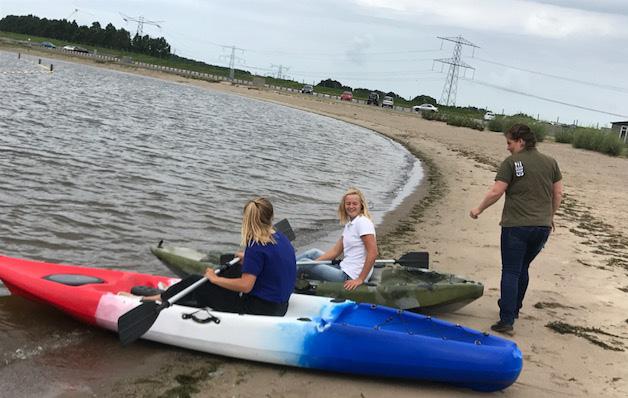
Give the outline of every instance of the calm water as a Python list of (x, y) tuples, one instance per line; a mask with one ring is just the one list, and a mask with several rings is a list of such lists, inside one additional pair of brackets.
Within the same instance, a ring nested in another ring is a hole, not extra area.
[(288, 218), (297, 234), (296, 247), (325, 246), (340, 233), (335, 211), (342, 192), (351, 184), (362, 188), (379, 217), (398, 201), (398, 195), (417, 183), (422, 173), (418, 164), (403, 147), (369, 130), (310, 113), (242, 97), (139, 76), (53, 60), (55, 73), (46, 73), (37, 64), (37, 59), (0, 52), (0, 227), (0, 252), (13, 256), (106, 267), (117, 267), (148, 272), (168, 273), (150, 253), (148, 247), (162, 239), (171, 244), (207, 249), (238, 246), (241, 209), (245, 201), (256, 195), (269, 196), (275, 207), (276, 219)]

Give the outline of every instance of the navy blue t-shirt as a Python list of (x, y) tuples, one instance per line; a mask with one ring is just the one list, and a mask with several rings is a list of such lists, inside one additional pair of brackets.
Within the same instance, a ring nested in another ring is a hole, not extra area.
[(253, 288), (249, 294), (271, 302), (282, 303), (288, 300), (294, 288), (296, 277), (296, 261), (295, 250), (286, 236), (277, 231), (273, 236), (277, 244), (269, 243), (265, 245), (254, 243), (246, 247), (242, 272), (255, 275), (257, 278)]

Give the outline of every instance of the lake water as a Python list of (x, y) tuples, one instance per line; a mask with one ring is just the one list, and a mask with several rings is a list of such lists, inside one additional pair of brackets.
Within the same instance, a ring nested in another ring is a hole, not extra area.
[(268, 197), (275, 206), (276, 219), (288, 218), (297, 235), (296, 248), (328, 245), (341, 234), (335, 212), (340, 197), (349, 185), (363, 189), (378, 219), (419, 182), (422, 174), (419, 163), (400, 145), (372, 131), (325, 117), (270, 103), (165, 81), (55, 60), (53, 74), (37, 65), (37, 59), (0, 51), (0, 252), (18, 257), (165, 274), (169, 273), (150, 253), (148, 248), (163, 238), (167, 244), (207, 249), (238, 246), (242, 204), (258, 194)]

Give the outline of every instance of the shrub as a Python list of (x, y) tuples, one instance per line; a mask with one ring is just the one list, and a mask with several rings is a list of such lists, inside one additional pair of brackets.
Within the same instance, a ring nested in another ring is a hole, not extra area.
[(572, 143), (574, 138), (574, 130), (570, 129), (562, 129), (556, 133), (555, 136), (555, 141), (561, 143)]
[(579, 148), (592, 150), (594, 149), (593, 144), (595, 139), (594, 137), (597, 132), (595, 130), (588, 128), (578, 128), (574, 134), (573, 140), (572, 144), (574, 148)]
[(603, 153), (613, 156), (620, 156), (624, 148), (624, 144), (619, 138), (619, 136), (614, 133), (600, 133), (604, 135), (603, 139), (598, 150)]
[(443, 113), (433, 112), (421, 112), (422, 119), (423, 118), (427, 120), (433, 120), (446, 122), (447, 120), (447, 115)]
[(450, 125), (462, 127), (466, 127), (482, 131), (485, 129), (482, 123), (474, 119), (466, 117), (455, 115), (450, 115), (447, 120), (447, 124)]
[(490, 120), (487, 126), (490, 131), (496, 132), (500, 132), (504, 131), (504, 118), (502, 117), (497, 117), (492, 120)]

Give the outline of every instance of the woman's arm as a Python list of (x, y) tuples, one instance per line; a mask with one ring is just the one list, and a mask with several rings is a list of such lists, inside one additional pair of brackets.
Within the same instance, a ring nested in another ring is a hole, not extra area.
[(322, 255), (319, 257), (315, 259), (319, 261), (333, 260), (340, 256), (343, 252), (343, 245), (342, 238), (340, 238), (331, 249), (330, 249)]
[(244, 272), (240, 278), (226, 278), (218, 276), (212, 268), (207, 268), (205, 273), (205, 277), (212, 283), (232, 291), (245, 293), (249, 293), (253, 288), (256, 281), (256, 276), (251, 274), (245, 273)]
[(486, 194), (479, 206), (470, 210), (470, 218), (477, 219), (478, 217), (484, 210), (492, 205), (499, 200), (506, 190), (508, 186), (508, 183), (497, 180), (493, 185)]
[(561, 204), (563, 195), (563, 190), (562, 179), (553, 184), (552, 201), (552, 230), (555, 231), (555, 225), (553, 219), (554, 216)]
[(352, 290), (364, 283), (364, 282), (373, 268), (375, 261), (378, 255), (378, 251), (377, 246), (375, 235), (371, 234), (360, 236), (365, 246), (366, 253), (366, 257), (364, 265), (360, 274), (357, 279), (346, 281), (344, 285), (345, 289)]

